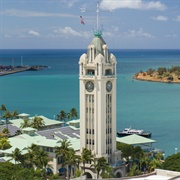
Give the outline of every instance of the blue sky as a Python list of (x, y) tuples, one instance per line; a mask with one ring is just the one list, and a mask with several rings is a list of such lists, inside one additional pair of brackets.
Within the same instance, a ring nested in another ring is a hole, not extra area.
[[(93, 30), (96, 25), (96, 6), (97, 0), (0, 0), (0, 48), (7, 49), (15, 48), (16, 49), (45, 49), (53, 48), (60, 49), (72, 49), (87, 48), (93, 37)], [(99, 0), (100, 13), (99, 14), (99, 26), (103, 26), (103, 37), (110, 49), (140, 49), (144, 48), (159, 49), (180, 49), (180, 0)], [(85, 25), (80, 23), (80, 16), (84, 18)]]

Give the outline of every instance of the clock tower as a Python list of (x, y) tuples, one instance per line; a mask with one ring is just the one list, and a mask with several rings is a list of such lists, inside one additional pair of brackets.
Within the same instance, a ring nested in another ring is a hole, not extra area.
[(108, 47), (103, 38), (101, 30), (96, 30), (94, 33), (94, 37), (88, 47), (86, 54), (81, 55), (79, 62), (79, 71), (80, 93), (80, 141), (81, 151), (83, 147), (91, 150), (96, 157), (105, 157), (109, 163), (115, 163), (121, 159), (121, 152), (116, 150), (116, 63), (117, 65), (116, 58), (112, 53), (109, 53)]

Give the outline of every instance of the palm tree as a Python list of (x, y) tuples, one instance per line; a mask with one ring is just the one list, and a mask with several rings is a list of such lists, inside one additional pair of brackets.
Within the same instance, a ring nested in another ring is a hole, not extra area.
[(12, 154), (8, 154), (7, 156), (12, 158), (9, 160), (14, 160), (16, 165), (16, 162), (22, 162), (23, 160), (23, 154), (22, 156), (21, 152), (19, 148), (16, 148), (13, 152), (12, 150)]
[(85, 174), (85, 163), (87, 163), (89, 161), (94, 161), (94, 156), (91, 151), (91, 150), (86, 149), (88, 148), (83, 148), (81, 155), (81, 161), (83, 164), (84, 172)]
[(2, 113), (3, 113), (7, 110), (4, 104), (2, 104), (0, 108), (1, 113), (1, 117), (2, 117)]
[[(73, 148), (70, 147), (71, 144), (70, 143), (66, 138), (65, 140), (61, 141), (61, 145), (60, 146), (56, 146), (55, 149), (55, 151), (56, 157), (61, 156), (62, 158), (62, 167), (63, 167), (68, 164), (68, 159), (67, 161), (68, 156), (70, 153), (70, 151), (73, 151)], [(67, 167), (67, 176), (69, 179), (69, 172)]]
[(28, 153), (25, 155), (26, 159), (25, 157), (26, 161), (26, 164), (31, 167), (34, 168), (35, 166), (36, 163), (37, 165), (35, 157), (36, 153), (37, 152), (38, 152), (40, 148), (36, 145), (34, 144), (32, 144), (32, 145), (28, 147)]
[(78, 116), (77, 110), (74, 108), (73, 108), (70, 110), (71, 118), (77, 118)]
[(56, 146), (55, 149), (56, 158), (58, 156), (62, 156), (62, 160), (64, 164), (65, 158), (65, 154), (69, 153), (67, 152), (73, 149), (69, 146), (71, 145), (69, 141), (66, 139), (62, 141), (61, 140), (61, 145), (60, 146)]
[(97, 173), (97, 178), (99, 178), (99, 174), (101, 170), (103, 174), (104, 172), (105, 174), (105, 171), (109, 165), (104, 157), (101, 157), (97, 159), (97, 163), (95, 164), (90, 165), (93, 166), (94, 166)]
[(142, 174), (140, 170), (138, 170), (138, 168), (137, 164), (135, 164), (131, 167), (130, 172), (126, 175), (129, 176), (137, 176)]
[(9, 111), (5, 111), (4, 115), (2, 117), (6, 119), (6, 127), (8, 130), (8, 119), (10, 119), (12, 117), (10, 112)]
[(16, 110), (12, 112), (11, 117), (12, 119), (16, 119), (18, 116), (18, 112)]
[(105, 179), (110, 178), (116, 177), (115, 176), (115, 175), (113, 171), (113, 168), (109, 165), (108, 164), (106, 168), (105, 166), (105, 171), (102, 172), (101, 175), (102, 178), (107, 178)]
[(22, 129), (28, 127), (30, 127), (30, 123), (28, 118), (26, 118), (23, 120), (23, 124), (22, 122), (20, 128)]
[(35, 152), (35, 158), (36, 166), (41, 169), (45, 169), (48, 163), (48, 153), (43, 150), (39, 148), (39, 150)]
[(36, 166), (41, 171), (43, 178), (47, 179), (46, 176), (47, 176), (46, 172), (46, 168), (48, 164), (49, 159), (48, 158), (48, 153), (41, 149), (40, 148), (40, 147), (34, 144), (33, 144), (29, 147), (28, 148), (28, 153), (26, 155), (26, 163), (32, 165), (30, 166), (34, 168)]
[(58, 120), (63, 121), (65, 122), (66, 118), (66, 112), (63, 110), (61, 110), (59, 114), (57, 116)]
[(148, 167), (150, 162), (149, 153), (144, 153), (144, 154), (140, 159), (140, 170), (146, 171), (146, 170)]
[[(77, 166), (78, 168), (78, 164), (79, 156), (77, 155), (75, 155), (75, 153), (74, 149), (70, 149), (65, 155), (65, 160), (64, 164), (68, 166), (66, 167), (70, 167), (70, 173), (67, 174), (70, 174), (70, 178), (73, 176), (71, 175), (75, 173), (71, 170), (74, 169), (74, 171)], [(68, 169), (69, 171), (69, 168)]]
[(162, 164), (160, 161), (154, 158), (149, 164), (149, 169), (151, 173), (153, 171), (157, 168), (161, 168)]
[(45, 126), (45, 124), (42, 118), (41, 117), (35, 116), (32, 120), (30, 127), (31, 125), (31, 127), (39, 130), (40, 129)]
[(8, 142), (8, 138), (4, 137), (0, 139), (0, 149), (2, 150), (9, 149), (11, 146), (9, 140)]

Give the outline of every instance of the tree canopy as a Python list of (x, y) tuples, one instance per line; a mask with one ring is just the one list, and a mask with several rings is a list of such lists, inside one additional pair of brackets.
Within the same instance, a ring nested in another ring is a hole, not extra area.
[(178, 154), (174, 154), (170, 156), (168, 156), (165, 160), (164, 165), (164, 169), (173, 171), (177, 171), (180, 172), (180, 153), (176, 153)]

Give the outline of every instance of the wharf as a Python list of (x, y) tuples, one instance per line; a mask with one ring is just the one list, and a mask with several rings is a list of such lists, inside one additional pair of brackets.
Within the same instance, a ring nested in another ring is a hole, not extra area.
[(12, 74), (26, 71), (28, 68), (27, 67), (24, 67), (20, 68), (15, 68), (11, 70), (0, 70), (0, 76), (3, 76)]
[(36, 71), (42, 69), (47, 66), (17, 66), (17, 67), (5, 69), (1, 69), (0, 67), (0, 76), (3, 76), (12, 74), (26, 71), (33, 71), (31, 70)]

